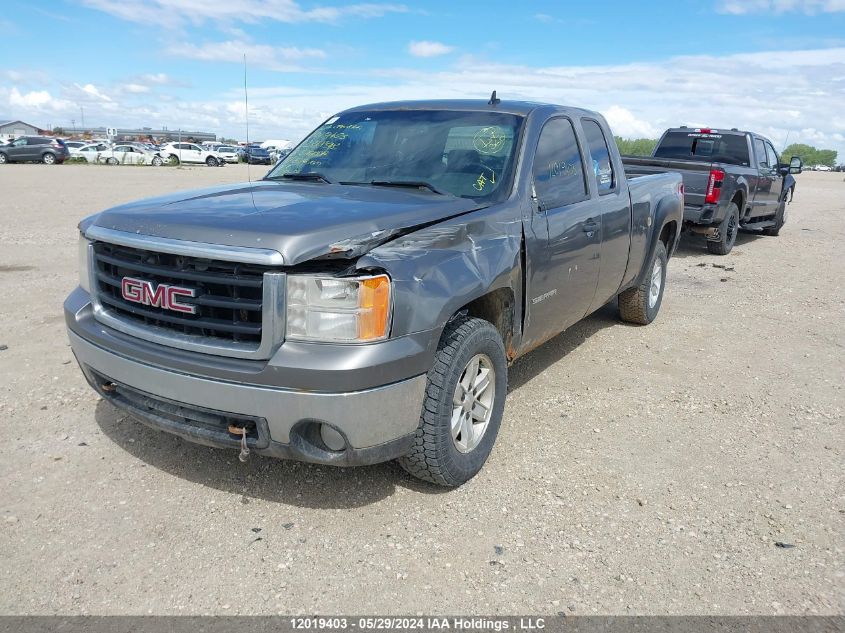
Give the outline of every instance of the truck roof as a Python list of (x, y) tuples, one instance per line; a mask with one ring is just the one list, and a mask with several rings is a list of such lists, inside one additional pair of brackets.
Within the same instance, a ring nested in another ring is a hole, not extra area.
[(412, 100), (376, 103), (353, 107), (342, 112), (351, 112), (381, 110), (452, 110), (501, 112), (525, 116), (539, 108), (549, 108), (569, 112), (573, 114), (583, 114), (596, 115), (591, 111), (579, 108), (536, 102), (509, 100), (501, 100), (495, 105), (491, 105), (488, 101), (480, 99), (465, 99), (463, 100)]

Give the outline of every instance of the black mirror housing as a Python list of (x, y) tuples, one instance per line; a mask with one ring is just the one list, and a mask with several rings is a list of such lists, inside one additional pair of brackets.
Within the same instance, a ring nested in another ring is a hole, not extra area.
[(794, 174), (798, 174), (802, 172), (803, 162), (801, 158), (797, 156), (793, 156), (790, 161), (789, 168), (789, 173)]

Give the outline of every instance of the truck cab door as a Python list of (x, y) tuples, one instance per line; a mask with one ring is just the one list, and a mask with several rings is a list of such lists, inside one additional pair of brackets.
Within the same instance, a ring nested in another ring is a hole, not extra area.
[(777, 164), (771, 166), (767, 155), (766, 144), (763, 139), (754, 137), (754, 166), (757, 171), (757, 186), (752, 207), (751, 217), (764, 216), (774, 214), (777, 207), (777, 202), (780, 192), (778, 184), (779, 175)]
[(583, 318), (592, 303), (598, 279), (601, 236), (600, 200), (590, 198), (586, 182), (583, 155), (570, 118), (556, 117), (546, 122), (540, 135), (534, 158), (532, 171), (534, 200), (532, 224), (540, 229), (545, 221), (545, 240), (540, 238), (526, 244), (530, 261), (526, 298), (526, 323), (523, 341), (526, 347), (538, 345)]

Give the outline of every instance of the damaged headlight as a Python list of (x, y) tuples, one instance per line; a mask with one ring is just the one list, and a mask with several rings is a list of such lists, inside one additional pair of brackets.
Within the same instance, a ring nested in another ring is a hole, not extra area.
[(287, 276), (287, 339), (347, 343), (371, 342), (386, 339), (389, 333), (392, 301), (390, 279), (386, 274), (352, 278), (292, 274)]
[(80, 232), (78, 244), (78, 263), (79, 285), (81, 288), (90, 294), (91, 290), (90, 285), (89, 254), (89, 247), (91, 242)]

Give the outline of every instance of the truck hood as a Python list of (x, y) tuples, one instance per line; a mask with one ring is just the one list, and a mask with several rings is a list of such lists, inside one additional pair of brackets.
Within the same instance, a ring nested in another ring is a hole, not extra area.
[(483, 206), (474, 200), (440, 195), (425, 191), (396, 188), (292, 182), (258, 181), (185, 192), (137, 201), (109, 209), (94, 216), (91, 223), (81, 226), (85, 230), (92, 226), (143, 235), (232, 246), (265, 248), (279, 251), (286, 266), (329, 254), (357, 256), (403, 232), (477, 209)]

